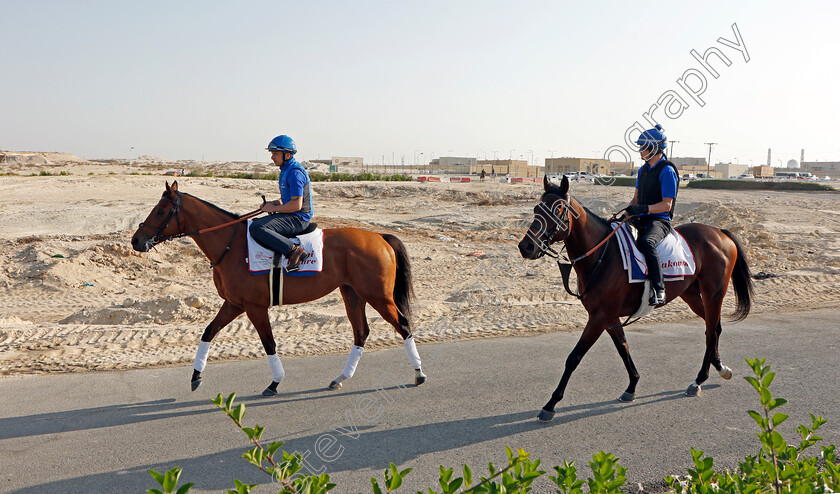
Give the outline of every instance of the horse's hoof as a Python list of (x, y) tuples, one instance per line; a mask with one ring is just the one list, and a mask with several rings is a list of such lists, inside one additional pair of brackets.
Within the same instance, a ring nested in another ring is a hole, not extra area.
[(278, 395), (277, 391), (270, 388), (267, 388), (260, 394), (264, 397), (272, 397)]
[(701, 386), (695, 383), (692, 383), (687, 389), (685, 393), (687, 397), (688, 396), (695, 397), (700, 395), (701, 391)]
[(192, 391), (196, 391), (199, 387), (201, 384), (202, 380), (203, 379), (199, 378), (198, 379), (191, 381), (191, 389)]
[(275, 396), (278, 394), (277, 389), (278, 384), (279, 386), (279, 382), (275, 382), (273, 381), (261, 394), (265, 397), (270, 397)]
[(724, 365), (723, 364), (720, 371), (718, 371), (720, 376), (725, 380), (730, 380), (732, 376), (732, 371), (728, 366)]
[(634, 393), (624, 392), (618, 399), (618, 401), (623, 402), (631, 402), (635, 401), (635, 395)]
[(538, 416), (539, 421), (544, 422), (549, 422), (554, 419), (555, 413), (556, 412), (543, 409), (542, 408)]
[(420, 374), (422, 375), (417, 375), (415, 378), (415, 386), (419, 386), (425, 383), (427, 378), (428, 377), (424, 374)]
[(337, 382), (334, 380), (329, 384), (328, 389), (333, 390), (337, 390), (342, 388), (342, 383)]

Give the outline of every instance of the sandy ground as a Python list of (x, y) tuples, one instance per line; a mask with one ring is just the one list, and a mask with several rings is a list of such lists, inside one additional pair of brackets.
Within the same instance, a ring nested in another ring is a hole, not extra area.
[[(209, 263), (189, 239), (168, 242), (143, 255), (132, 250), (128, 240), (163, 192), (167, 165), (133, 163), (131, 176), (124, 164), (79, 162), (48, 166), (51, 176), (36, 176), (44, 163), (0, 165), (0, 232), (0, 374), (121, 369), (192, 362), (201, 333), (221, 305), (211, 279)], [(456, 338), (477, 338), (578, 330), (587, 318), (581, 305), (564, 292), (556, 265), (551, 260), (522, 261), (516, 250), (540, 193), (542, 184), (432, 183), (313, 183), (317, 223), (324, 227), (355, 226), (396, 234), (405, 242), (412, 259), (417, 297), (414, 324), (420, 342), (436, 339), (442, 330)], [(748, 248), (756, 289), (754, 313), (797, 312), (840, 306), (840, 193), (724, 192), (681, 189), (675, 224), (696, 221), (734, 231)], [(338, 290), (315, 302), (270, 309), (280, 355), (347, 353), (353, 339)], [(260, 194), (277, 195), (273, 181), (178, 177), (181, 190), (240, 214), (257, 208)], [(211, 349), (210, 360), (264, 357), (254, 329), (243, 315), (217, 336)], [(633, 190), (580, 183), (572, 185), (573, 196), (597, 213), (607, 216), (625, 206)], [(368, 308), (371, 331), (368, 348), (401, 345), (401, 341), (379, 315)], [(648, 316), (650, 321), (676, 321), (694, 317), (680, 299)], [(723, 309), (731, 313), (735, 301), (730, 294)], [(645, 330), (643, 321), (627, 330)], [(696, 318), (698, 334), (703, 323)]]

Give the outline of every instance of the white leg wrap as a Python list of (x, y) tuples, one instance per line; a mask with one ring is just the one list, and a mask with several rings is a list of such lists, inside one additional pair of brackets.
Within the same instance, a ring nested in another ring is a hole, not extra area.
[(415, 370), (421, 369), (421, 360), (417, 350), (413, 336), (410, 336), (404, 340), (404, 347), (410, 363)]
[(195, 359), (194, 365), (194, 369), (199, 372), (203, 371), (206, 365), (208, 357), (210, 346), (210, 342), (201, 341), (199, 344)]
[(285, 373), (280, 359), (277, 354), (273, 354), (267, 356), (272, 373), (273, 381), (279, 383), (284, 379)]
[(363, 347), (354, 345), (351, 347), (351, 351), (342, 374), (343, 377), (347, 379), (352, 378), (354, 374), (364, 349)]

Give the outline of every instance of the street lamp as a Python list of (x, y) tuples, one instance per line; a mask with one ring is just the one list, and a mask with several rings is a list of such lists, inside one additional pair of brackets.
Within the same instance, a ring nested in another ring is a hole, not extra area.
[(131, 173), (132, 169), (132, 158), (134, 146), (130, 147), (129, 160), (129, 173)]

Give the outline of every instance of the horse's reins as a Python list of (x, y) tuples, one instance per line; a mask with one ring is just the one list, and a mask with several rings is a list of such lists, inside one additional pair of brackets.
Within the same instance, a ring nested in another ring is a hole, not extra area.
[[(221, 229), (235, 224), (236, 228), (231, 238), (220, 257), (215, 263), (211, 263), (210, 267), (213, 268), (221, 262), (230, 249), (238, 231), (239, 223), (254, 217), (262, 213), (261, 209), (254, 210), (239, 217), (239, 218), (223, 224), (198, 230), (191, 232), (182, 232), (179, 210), (182, 196), (180, 190), (175, 201), (167, 197), (162, 198), (173, 203), (173, 207), (170, 211), (167, 217), (149, 241), (152, 247), (167, 240), (202, 234)], [(173, 216), (175, 216), (178, 223), (179, 233), (158, 240), (158, 236), (166, 229)], [(139, 227), (149, 226), (144, 223), (140, 223)], [(263, 195), (264, 204), (265, 199)]]

